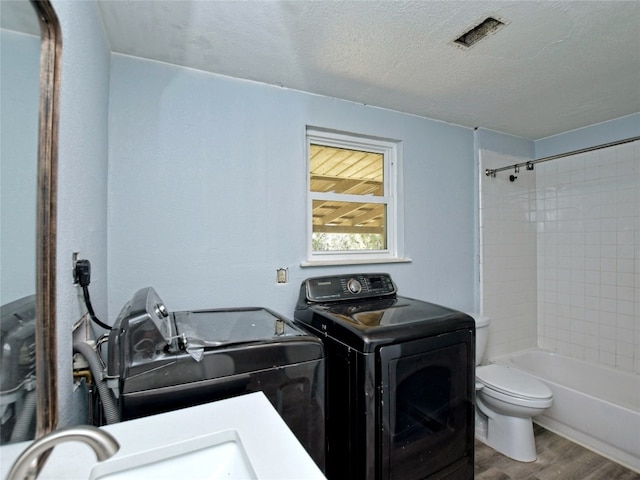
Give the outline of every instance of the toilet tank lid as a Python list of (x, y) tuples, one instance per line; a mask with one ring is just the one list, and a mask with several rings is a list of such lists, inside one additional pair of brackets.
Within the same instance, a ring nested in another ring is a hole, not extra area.
[(467, 313), (474, 319), (476, 328), (488, 326), (490, 323), (490, 318), (478, 312)]
[(539, 380), (523, 372), (501, 365), (492, 364), (476, 368), (476, 380), (490, 388), (492, 388), (505, 394), (523, 398), (536, 399), (547, 399), (552, 397), (552, 392), (546, 385)]

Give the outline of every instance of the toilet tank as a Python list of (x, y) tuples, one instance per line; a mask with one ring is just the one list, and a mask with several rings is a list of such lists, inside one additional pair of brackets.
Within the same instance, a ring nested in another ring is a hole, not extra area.
[(480, 365), (484, 355), (487, 345), (490, 320), (489, 317), (479, 313), (470, 313), (469, 315), (475, 320), (476, 334), (476, 366)]

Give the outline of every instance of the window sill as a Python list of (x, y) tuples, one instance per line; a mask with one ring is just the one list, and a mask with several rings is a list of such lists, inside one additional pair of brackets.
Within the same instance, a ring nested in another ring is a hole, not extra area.
[(300, 263), (300, 267), (336, 266), (351, 265), (385, 264), (396, 263), (410, 263), (412, 258), (404, 257), (401, 258), (389, 258), (349, 260), (322, 260), (304, 261)]

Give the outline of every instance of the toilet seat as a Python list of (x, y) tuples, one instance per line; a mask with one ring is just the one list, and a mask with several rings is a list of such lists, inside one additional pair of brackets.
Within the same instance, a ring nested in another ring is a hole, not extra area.
[(547, 386), (538, 380), (524, 373), (505, 366), (494, 364), (476, 367), (476, 381), (480, 382), (484, 387), (484, 393), (497, 397), (504, 401), (505, 397), (512, 403), (520, 403), (515, 400), (519, 399), (527, 404), (539, 402), (543, 404), (550, 403), (552, 399), (552, 392)]

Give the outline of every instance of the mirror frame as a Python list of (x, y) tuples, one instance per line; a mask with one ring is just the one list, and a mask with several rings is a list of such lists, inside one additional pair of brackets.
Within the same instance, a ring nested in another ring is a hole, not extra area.
[(56, 428), (58, 419), (57, 385), (56, 272), (57, 165), (58, 135), (58, 116), (60, 81), (60, 62), (62, 41), (59, 22), (50, 0), (30, 0), (37, 14), (41, 33), (39, 119), (38, 134), (38, 162), (36, 230), (36, 321), (35, 334), (36, 356), (36, 439)]

